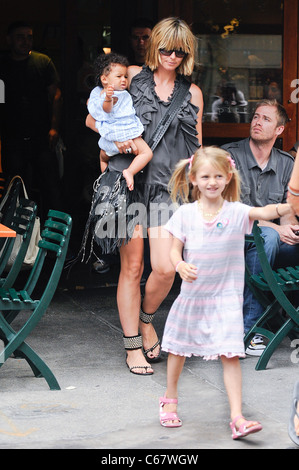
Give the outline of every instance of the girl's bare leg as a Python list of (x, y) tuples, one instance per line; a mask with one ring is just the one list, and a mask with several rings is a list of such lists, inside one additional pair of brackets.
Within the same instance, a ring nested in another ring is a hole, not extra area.
[[(174, 355), (170, 353), (168, 354), (167, 369), (167, 389), (165, 395), (166, 398), (178, 398), (178, 382), (186, 359), (184, 356)], [(177, 405), (172, 403), (163, 405), (163, 411), (168, 413), (177, 411)]]
[[(230, 407), (230, 412), (232, 420), (238, 416), (242, 416), (242, 374), (241, 370), (240, 361), (238, 357), (228, 358), (221, 356), (222, 363), (223, 369), (224, 382), (228, 396)], [(258, 424), (258, 422), (254, 421), (248, 421), (247, 428)], [(235, 423), (237, 428), (246, 420), (242, 418)]]
[[(172, 242), (172, 237), (166, 230), (161, 227), (157, 227), (148, 229), (149, 235), (150, 255), (152, 271), (148, 278), (145, 288), (145, 293), (142, 306), (144, 312), (150, 314), (155, 313), (158, 308), (168, 294), (172, 286), (174, 280), (175, 272), (170, 260), (170, 250)], [(140, 322), (140, 328), (143, 339), (143, 346), (145, 350), (150, 348), (157, 342), (158, 338), (152, 323), (145, 324), (147, 323)], [(159, 353), (160, 345), (158, 345), (153, 351), (148, 353), (148, 358), (152, 358), (157, 357)]]
[(230, 408), (231, 418), (232, 419), (239, 415), (242, 415), (242, 376), (240, 362), (238, 357), (230, 358), (226, 358), (225, 356), (221, 356), (222, 363), (223, 367), (223, 371), (224, 383), (228, 396)]
[[(138, 228), (136, 228), (134, 236), (130, 242), (120, 248), (120, 254), (121, 268), (119, 278), (117, 293), (117, 301), (120, 320), (124, 335), (129, 337), (138, 335), (140, 307), (141, 298), (140, 291), (140, 282), (143, 271), (143, 247), (144, 241), (138, 234)], [(138, 366), (148, 366), (148, 369), (137, 368), (132, 370), (137, 373), (141, 373), (152, 372), (152, 369), (146, 360), (141, 349), (127, 350), (127, 363), (129, 367)]]

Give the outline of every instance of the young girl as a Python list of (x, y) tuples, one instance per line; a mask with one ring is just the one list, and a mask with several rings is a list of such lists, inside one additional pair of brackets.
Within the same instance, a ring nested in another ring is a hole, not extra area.
[[(106, 168), (110, 157), (120, 153), (114, 142), (121, 142), (133, 139), (138, 150), (138, 154), (133, 160), (128, 167), (123, 170), (123, 175), (127, 183), (129, 190), (133, 190), (134, 184), (134, 175), (143, 169), (151, 159), (153, 155), (151, 150), (144, 140), (141, 138), (144, 128), (140, 120), (136, 115), (131, 96), (127, 90), (128, 84), (127, 67), (130, 66), (126, 57), (114, 53), (100, 55), (95, 62), (96, 87), (91, 92), (88, 102), (88, 110), (90, 114), (95, 120), (95, 126), (100, 135), (99, 146), (101, 149), (100, 159), (102, 173)], [(126, 153), (130, 154), (133, 148), (127, 148)]]
[(244, 235), (251, 232), (253, 221), (258, 219), (271, 220), (293, 211), (289, 204), (268, 205), (264, 207), (250, 207), (239, 202), (240, 185), (239, 178), (234, 162), (227, 151), (214, 147), (201, 147), (191, 159), (179, 161), (170, 182), (171, 195), (174, 200), (179, 196), (184, 202), (188, 201), (190, 181), (193, 186), (193, 198), (194, 202), (182, 205), (164, 227), (174, 236), (170, 255), (172, 263), (182, 280), (181, 292), (171, 308), (165, 327), (162, 349), (169, 353), (167, 369), (167, 390), (164, 397), (160, 397), (160, 424), (167, 427), (177, 427), (183, 424), (176, 414), (178, 381), (186, 358), (192, 355), (202, 356), (206, 361), (221, 358), (224, 374), (224, 381), (230, 403), (232, 438), (236, 439), (261, 430), (261, 424), (255, 421), (248, 421), (242, 416), (241, 405), (241, 373), (239, 358), (244, 356), (242, 302), (244, 282)]

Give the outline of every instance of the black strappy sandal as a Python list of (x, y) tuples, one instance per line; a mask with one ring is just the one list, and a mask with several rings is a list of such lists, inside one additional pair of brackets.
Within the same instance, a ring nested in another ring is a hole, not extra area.
[[(138, 335), (129, 337), (124, 335), (123, 337), (125, 349), (126, 351), (131, 350), (143, 349), (142, 348), (142, 337), (139, 333)], [(126, 364), (129, 369), (131, 373), (136, 374), (134, 375), (145, 376), (151, 375), (155, 372), (151, 371), (148, 371), (148, 369), (153, 369), (149, 366), (143, 366), (139, 365), (133, 366), (130, 367), (126, 358)], [(145, 373), (139, 373), (134, 371), (134, 369), (145, 369)]]
[[(151, 363), (155, 363), (160, 361), (161, 357), (161, 346), (160, 346), (159, 353), (158, 355), (152, 358), (148, 356), (148, 352), (153, 352), (160, 344), (160, 340), (158, 338), (158, 341), (151, 347), (145, 350), (143, 347), (143, 353), (147, 360)], [(145, 313), (141, 306), (140, 313), (140, 319), (143, 323), (147, 324), (152, 323), (153, 320), (156, 312), (155, 312), (151, 314)]]

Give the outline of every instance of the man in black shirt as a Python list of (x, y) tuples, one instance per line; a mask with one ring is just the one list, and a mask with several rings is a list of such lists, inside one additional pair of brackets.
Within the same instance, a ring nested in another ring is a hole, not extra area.
[(129, 54), (129, 60), (132, 65), (144, 66), (144, 64), (146, 51), (151, 33), (154, 25), (152, 21), (148, 19), (144, 18), (139, 18), (134, 21), (131, 25), (130, 30), (130, 43), (132, 51), (132, 54)]
[(49, 209), (60, 209), (60, 187), (57, 158), (55, 148), (59, 138), (59, 131), (61, 104), (61, 92), (59, 86), (59, 78), (55, 67), (52, 61), (47, 55), (32, 51), (33, 37), (32, 28), (25, 23), (18, 22), (9, 26), (7, 38), (10, 50), (0, 58), (0, 78), (5, 84), (5, 103), (0, 106), (1, 118), (1, 159), (4, 176), (7, 185), (12, 177), (17, 174), (23, 177), (30, 197), (34, 199), (32, 193), (34, 189), (39, 189), (39, 199), (38, 204), (41, 217), (44, 219)]

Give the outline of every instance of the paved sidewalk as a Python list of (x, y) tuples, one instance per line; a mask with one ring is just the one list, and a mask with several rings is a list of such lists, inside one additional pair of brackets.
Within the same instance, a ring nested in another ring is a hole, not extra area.
[[(164, 394), (166, 381), (166, 357), (155, 366), (155, 374), (147, 377), (138, 377), (130, 373), (125, 364), (125, 355), (115, 299), (117, 272), (117, 265), (106, 275), (93, 274), (89, 268), (72, 272), (69, 280), (63, 280), (47, 312), (28, 342), (41, 356), (51, 368), (61, 386), (61, 391), (50, 391), (44, 379), (36, 379), (24, 360), (10, 358), (0, 370), (1, 398), (0, 425), (0, 449), (101, 449), (103, 455), (119, 455), (116, 449), (129, 450), (133, 456), (135, 451), (142, 450), (150, 455), (190, 450), (195, 453), (197, 449), (290, 449), (295, 448), (287, 435), (287, 429), (293, 386), (299, 375), (299, 364), (291, 361), (291, 354), (299, 361), (299, 352), (290, 347), (290, 341), (286, 340), (272, 358), (266, 371), (255, 371), (256, 358), (247, 358), (242, 361), (244, 388), (244, 414), (249, 418), (260, 420), (264, 427), (263, 431), (239, 441), (233, 441), (230, 436), (228, 403), (222, 380), (222, 371), (220, 362), (205, 362), (199, 358), (187, 359), (180, 383), (179, 415), (183, 421), (183, 427), (169, 430), (160, 426), (158, 416), (158, 397)], [(168, 312), (180, 285), (176, 283), (169, 296), (159, 310), (155, 323), (158, 332), (161, 337)]]

